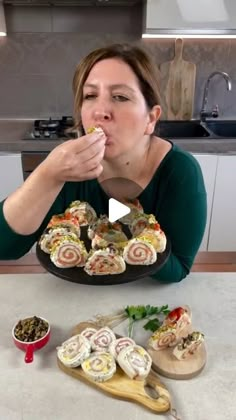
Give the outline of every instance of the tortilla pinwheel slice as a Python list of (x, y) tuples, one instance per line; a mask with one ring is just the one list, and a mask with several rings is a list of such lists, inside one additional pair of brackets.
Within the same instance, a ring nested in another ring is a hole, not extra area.
[(91, 338), (91, 345), (93, 350), (96, 351), (108, 351), (111, 344), (113, 342), (116, 340), (116, 337), (113, 331), (108, 327), (103, 327), (96, 331), (96, 332)]
[(49, 222), (47, 226), (47, 230), (53, 228), (59, 227), (63, 227), (67, 228), (73, 232), (79, 237), (80, 237), (80, 226), (77, 218), (75, 217), (71, 214), (70, 213), (66, 214), (62, 213), (63, 214), (53, 215)]
[(96, 233), (98, 233), (105, 228), (103, 227), (110, 223), (107, 215), (103, 214), (105, 215), (100, 215), (100, 217), (93, 223), (88, 226), (87, 232), (88, 238), (92, 240)]
[(118, 220), (124, 224), (131, 225), (132, 222), (137, 215), (143, 213), (144, 211), (142, 206), (138, 199), (134, 199), (132, 200), (128, 200), (123, 202), (123, 204), (130, 208), (130, 213), (129, 213)]
[(176, 307), (167, 315), (163, 322), (163, 325), (169, 325), (176, 324), (178, 334), (182, 332), (187, 326), (191, 324), (191, 312), (189, 308), (185, 307)]
[(141, 234), (136, 237), (138, 239), (143, 239), (151, 242), (153, 246), (155, 249), (156, 253), (161, 253), (165, 251), (167, 243), (167, 239), (165, 233), (161, 230), (153, 230), (148, 227), (144, 229)]
[(71, 214), (78, 219), (80, 226), (86, 226), (91, 224), (95, 222), (97, 218), (97, 215), (95, 211), (92, 206), (88, 203), (84, 201), (75, 200), (77, 201), (73, 201), (65, 211), (65, 214)]
[(112, 342), (109, 347), (109, 351), (113, 356), (116, 360), (118, 356), (118, 355), (122, 349), (131, 345), (135, 345), (135, 341), (129, 337), (121, 337)]
[(180, 342), (177, 344), (173, 350), (173, 355), (179, 360), (184, 360), (190, 358), (196, 353), (203, 342), (204, 340), (204, 336), (205, 335), (200, 332), (195, 331), (190, 334), (186, 337), (182, 338)]
[(137, 345), (130, 345), (130, 346), (123, 348), (120, 352), (117, 357), (117, 361), (119, 365), (126, 374), (132, 379), (138, 380), (142, 380), (146, 378), (150, 372), (152, 363), (152, 359), (148, 352), (142, 347)]
[(115, 360), (111, 354), (107, 352), (94, 352), (85, 360), (84, 361), (81, 366), (85, 374), (91, 379), (97, 382), (103, 382), (109, 380), (113, 376), (116, 371), (116, 364)]
[(72, 367), (76, 367), (80, 366), (83, 361), (88, 358), (91, 352), (91, 346), (88, 340), (84, 337), (78, 334), (65, 341), (61, 346), (57, 347), (57, 355), (59, 359), (65, 366)]
[(146, 213), (139, 213), (139, 212), (135, 214), (129, 226), (130, 231), (133, 237), (135, 237), (141, 234), (144, 229), (150, 224), (150, 218), (152, 221), (152, 215), (156, 223), (156, 220), (154, 216), (155, 215), (144, 214)]
[(87, 134), (91, 134), (91, 133), (95, 132), (99, 133), (104, 134), (104, 132), (102, 128), (100, 127), (92, 126), (94, 127), (89, 127), (87, 130)]
[(107, 249), (91, 250), (90, 252), (84, 268), (85, 272), (90, 275), (112, 275), (119, 274), (124, 272), (126, 268), (125, 262), (123, 258), (118, 252), (114, 252), (114, 249), (106, 248)]
[(85, 267), (84, 266), (88, 257), (88, 254), (84, 244), (80, 239), (76, 239), (69, 236), (64, 236), (53, 248), (51, 251), (50, 258), (53, 264), (60, 268), (81, 267)]
[(124, 249), (123, 253), (123, 257), (126, 263), (130, 264), (131, 265), (151, 265), (155, 263), (157, 259), (157, 254), (155, 249), (152, 243), (152, 241), (143, 236), (139, 238), (134, 238), (128, 241), (128, 242)]
[(170, 347), (175, 346), (178, 340), (178, 336), (177, 327), (174, 323), (170, 325), (163, 325), (154, 332), (151, 336), (148, 341), (148, 346), (155, 350), (161, 350)]
[(97, 329), (90, 327), (88, 327), (84, 329), (81, 333), (81, 335), (88, 339), (91, 343), (91, 339), (93, 335), (97, 332)]
[(93, 249), (102, 249), (111, 246), (117, 249), (121, 249), (123, 250), (128, 241), (128, 239), (124, 232), (110, 228), (106, 231), (108, 232), (104, 232), (96, 233), (93, 237), (91, 245)]
[(46, 253), (50, 254), (53, 248), (61, 239), (62, 238), (66, 236), (69, 236), (75, 240), (79, 238), (79, 236), (74, 232), (77, 232), (70, 227), (63, 226), (59, 227), (61, 226), (56, 226), (49, 229), (42, 234), (39, 240), (39, 245), (42, 250)]

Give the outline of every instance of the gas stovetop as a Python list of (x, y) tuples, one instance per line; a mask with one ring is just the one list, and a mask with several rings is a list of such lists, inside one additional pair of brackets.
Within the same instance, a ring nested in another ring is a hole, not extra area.
[(34, 121), (32, 129), (25, 135), (25, 139), (33, 140), (31, 139), (40, 140), (66, 140), (77, 137), (77, 133), (72, 130), (74, 123), (72, 116), (64, 116), (60, 119), (56, 119), (52, 118), (39, 120), (39, 119)]

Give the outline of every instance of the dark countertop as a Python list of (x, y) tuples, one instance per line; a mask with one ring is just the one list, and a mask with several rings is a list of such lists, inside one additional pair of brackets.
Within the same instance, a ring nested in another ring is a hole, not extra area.
[[(39, 140), (23, 140), (23, 139), (27, 132), (31, 129), (34, 119), (0, 119), (0, 152), (9, 152), (36, 151), (49, 152), (59, 144), (63, 143), (63, 141), (59, 141), (47, 140), (43, 141)], [(219, 138), (214, 139), (204, 138), (195, 138), (181, 139), (171, 138), (172, 141), (184, 149), (192, 153), (204, 153), (236, 155), (236, 139), (228, 138), (229, 139)]]

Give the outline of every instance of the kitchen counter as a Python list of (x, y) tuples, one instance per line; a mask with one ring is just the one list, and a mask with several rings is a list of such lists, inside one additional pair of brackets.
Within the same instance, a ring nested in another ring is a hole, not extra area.
[[(12, 120), (8, 119), (9, 120), (0, 120), (0, 152), (19, 152), (26, 151), (49, 152), (59, 144), (64, 142), (60, 141), (47, 140), (43, 141), (39, 140), (23, 140), (26, 133), (32, 128), (33, 120), (27, 119)], [(236, 139), (229, 138), (227, 139), (199, 138), (177, 139), (172, 138), (172, 141), (177, 144), (185, 150), (194, 153), (204, 153), (223, 154), (236, 155)]]
[(33, 139), (23, 140), (27, 133), (31, 131), (32, 129), (34, 119), (24, 119), (12, 120), (0, 120), (0, 152), (11, 152), (34, 151), (42, 151), (46, 152), (51, 150), (62, 142), (47, 140), (48, 141), (35, 140)]
[[(236, 366), (235, 362), (236, 340), (236, 273), (191, 273), (187, 279), (178, 284), (162, 285), (148, 278), (124, 285), (112, 286), (88, 286), (70, 283), (45, 272), (45, 274), (17, 274), (0, 275), (0, 303), (1, 311), (0, 368), (1, 372), (0, 420), (65, 420), (69, 419), (90, 420), (118, 420), (122, 418), (140, 420), (153, 420), (158, 417), (141, 406), (128, 402), (114, 399), (83, 383), (65, 374), (56, 365), (56, 347), (69, 337), (71, 329), (80, 321), (86, 320), (99, 313), (108, 314), (127, 305), (136, 304), (147, 304), (158, 305), (167, 304), (171, 307), (187, 303), (192, 309), (194, 326), (205, 333), (208, 357), (207, 365), (200, 375), (190, 380), (180, 381), (160, 377), (172, 395), (172, 404), (176, 409), (181, 420), (236, 420), (236, 402), (235, 398), (236, 382)], [(31, 364), (24, 364), (24, 354), (13, 345), (10, 331), (17, 320), (32, 315), (38, 315), (47, 318), (51, 324), (52, 336), (47, 346), (35, 354), (35, 361)], [(139, 323), (134, 326), (135, 340), (141, 344), (145, 343), (147, 334)], [(114, 329), (118, 332), (125, 334), (127, 323)], [(159, 419), (171, 420), (172, 416), (158, 415)]]

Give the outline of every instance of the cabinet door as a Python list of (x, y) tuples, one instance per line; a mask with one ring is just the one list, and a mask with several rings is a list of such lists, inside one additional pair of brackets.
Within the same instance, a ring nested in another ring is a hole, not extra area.
[(214, 155), (202, 154), (194, 154), (194, 156), (197, 160), (201, 167), (204, 179), (207, 195), (207, 220), (206, 227), (204, 235), (199, 251), (207, 251), (208, 249), (209, 232), (211, 216), (212, 214), (213, 202), (215, 183), (217, 166), (218, 156)]
[(210, 228), (209, 246), (208, 251), (221, 251), (236, 252), (236, 186), (235, 182), (236, 172), (236, 156), (220, 156), (219, 159), (217, 171), (214, 199), (214, 203)]
[(19, 187), (23, 182), (23, 175), (21, 161), (21, 155), (17, 153), (3, 153), (3, 151), (0, 155), (0, 201), (7, 197), (11, 193)]

